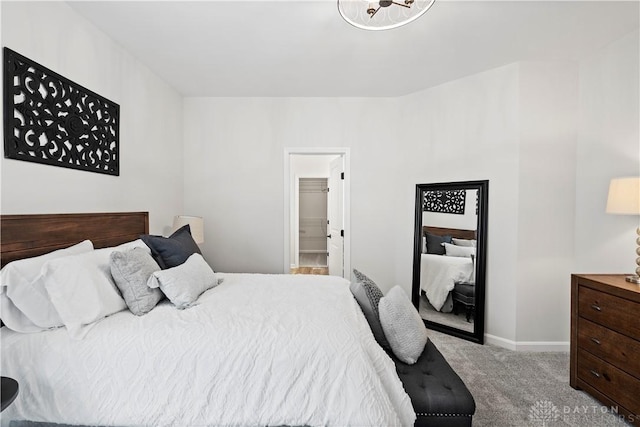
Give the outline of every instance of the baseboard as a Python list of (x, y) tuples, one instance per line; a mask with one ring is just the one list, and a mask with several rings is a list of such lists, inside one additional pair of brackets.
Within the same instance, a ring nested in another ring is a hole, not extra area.
[(489, 334), (485, 334), (485, 343), (495, 345), (506, 349), (515, 351), (517, 347), (515, 341), (508, 340), (501, 337), (496, 336)]
[(308, 250), (300, 250), (299, 253), (310, 254), (326, 254), (327, 252), (327, 250), (315, 250), (312, 249)]
[(523, 341), (517, 342), (489, 334), (485, 334), (485, 343), (495, 345), (510, 350), (516, 351), (539, 352), (569, 352), (570, 348), (570, 342), (529, 342)]

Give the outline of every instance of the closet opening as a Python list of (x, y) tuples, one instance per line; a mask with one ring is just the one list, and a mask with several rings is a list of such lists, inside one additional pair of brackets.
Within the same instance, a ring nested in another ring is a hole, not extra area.
[(317, 274), (328, 274), (327, 256), (328, 252), (327, 239), (328, 233), (327, 229), (328, 221), (328, 177), (322, 178), (298, 178), (298, 239), (299, 243), (298, 256), (298, 268), (308, 270)]
[(285, 273), (301, 274), (326, 274), (344, 277), (349, 275), (350, 262), (349, 209), (349, 148), (325, 149), (304, 149), (285, 149)]

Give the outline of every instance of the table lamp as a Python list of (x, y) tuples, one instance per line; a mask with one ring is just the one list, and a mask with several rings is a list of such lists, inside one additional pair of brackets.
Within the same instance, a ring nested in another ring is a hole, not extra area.
[[(623, 178), (616, 178), (611, 180), (608, 195), (606, 212), (612, 214), (635, 215), (640, 215), (640, 177), (625, 177)], [(636, 242), (638, 246), (636, 249), (636, 262), (637, 266), (635, 270), (636, 274), (625, 278), (629, 282), (640, 284), (640, 226), (636, 230), (637, 237)]]
[(174, 231), (188, 224), (190, 227), (191, 236), (198, 245), (204, 242), (203, 221), (203, 217), (194, 216), (180, 215), (174, 217), (173, 224), (173, 229)]

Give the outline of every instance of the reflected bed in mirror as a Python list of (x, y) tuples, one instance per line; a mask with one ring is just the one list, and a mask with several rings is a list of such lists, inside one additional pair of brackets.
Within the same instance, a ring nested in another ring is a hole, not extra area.
[(479, 343), (484, 342), (484, 310), (488, 181), (467, 181), (435, 184), (417, 184), (416, 190), (413, 283), (412, 299), (427, 327)]

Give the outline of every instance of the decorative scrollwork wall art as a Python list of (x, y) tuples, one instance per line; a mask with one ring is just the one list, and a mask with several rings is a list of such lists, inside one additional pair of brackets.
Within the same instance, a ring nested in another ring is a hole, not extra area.
[(453, 214), (460, 214), (464, 215), (466, 194), (466, 190), (445, 190), (443, 191), (425, 191), (424, 194), (423, 211)]
[(119, 105), (50, 70), (6, 47), (4, 53), (4, 156), (9, 158), (119, 176)]

